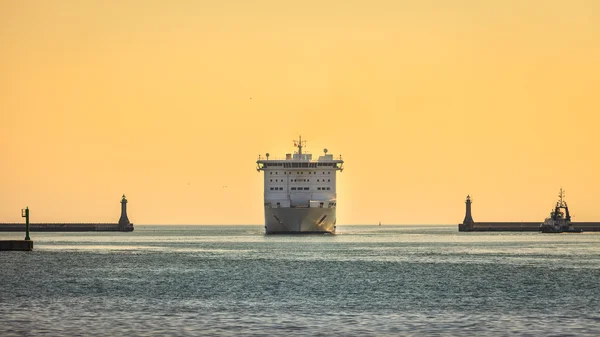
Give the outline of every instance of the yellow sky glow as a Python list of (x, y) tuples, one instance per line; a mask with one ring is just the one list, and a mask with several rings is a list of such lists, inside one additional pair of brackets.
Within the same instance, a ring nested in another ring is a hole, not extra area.
[(22, 1), (0, 0), (0, 222), (20, 221), (20, 208), (30, 206), (33, 221), (118, 221), (120, 194), (125, 193), (129, 200), (129, 217), (135, 224), (259, 224), (263, 222), (262, 175), (255, 170), (257, 155), (267, 152), (279, 156), (292, 151), (292, 140), (300, 134), (309, 141), (306, 150), (318, 155), (325, 147), (336, 156), (342, 154), (346, 163), (338, 181), (338, 224), (396, 223), (401, 224), (453, 224), (463, 221), (465, 195), (472, 194), (474, 221), (542, 221), (552, 207), (560, 187), (564, 187), (575, 221), (600, 221), (600, 132), (600, 1), (475, 1), (400, 1), (396, 0), (344, 1), (108, 1), (104, 0)]

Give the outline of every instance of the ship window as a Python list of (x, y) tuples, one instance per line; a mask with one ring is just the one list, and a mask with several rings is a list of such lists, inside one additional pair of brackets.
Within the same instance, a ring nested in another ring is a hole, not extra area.
[(268, 172), (271, 174), (272, 174), (272, 172)]
[(328, 179), (328, 182), (330, 182), (330, 179)]
[(330, 187), (327, 187), (327, 190), (330, 190)]
[(325, 174), (325, 172), (322, 172), (322, 174)]
[(270, 179), (270, 182), (272, 182), (272, 179)]
[(283, 187), (279, 187), (279, 190), (283, 190)]
[(277, 174), (278, 174), (278, 172), (274, 172)]
[(273, 187), (271, 187), (270, 190), (273, 190)]
[(321, 190), (321, 187), (318, 187), (317, 190)]
[(296, 190), (296, 187), (292, 187), (291, 190)]
[(308, 187), (304, 187), (304, 190), (309, 190), (309, 188)]
[(330, 174), (330, 172), (327, 173)]

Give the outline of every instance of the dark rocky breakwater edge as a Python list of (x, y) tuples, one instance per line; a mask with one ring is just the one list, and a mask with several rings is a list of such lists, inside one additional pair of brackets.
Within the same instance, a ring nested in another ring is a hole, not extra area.
[[(458, 230), (461, 232), (540, 232), (543, 224), (549, 220), (562, 221), (564, 226), (569, 227), (578, 232), (600, 232), (600, 222), (571, 222), (568, 208), (563, 201), (563, 191), (561, 188), (560, 199), (555, 210), (546, 221), (532, 222), (474, 222), (471, 211), (472, 203), (470, 196), (467, 196), (466, 201), (465, 217), (462, 223), (458, 224)], [(560, 209), (562, 208), (566, 209), (566, 216)], [(562, 232), (560, 229), (553, 232)]]
[[(134, 224), (129, 221), (127, 214), (127, 204), (128, 202), (124, 194), (121, 200), (121, 214), (118, 222), (114, 223), (29, 223), (29, 231), (34, 232), (71, 232), (94, 231), (105, 231), (130, 232), (134, 230)], [(0, 223), (0, 232), (25, 232), (27, 229), (25, 223)]]

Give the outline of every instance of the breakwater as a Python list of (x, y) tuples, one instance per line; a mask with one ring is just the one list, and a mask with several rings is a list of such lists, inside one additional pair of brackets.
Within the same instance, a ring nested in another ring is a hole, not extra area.
[[(483, 231), (481, 232), (496, 231), (500, 232), (505, 231), (517, 232), (534, 231), (539, 231), (542, 222), (474, 222), (468, 224), (462, 223), (457, 226), (460, 232), (465, 232)], [(573, 228), (582, 230), (585, 232), (600, 232), (600, 222), (571, 222)]]
[[(470, 196), (467, 196), (466, 203), (466, 211), (463, 223), (458, 224), (458, 230), (461, 232), (499, 232), (508, 231), (513, 232), (540, 231), (540, 226), (543, 221), (537, 222), (475, 222), (472, 217), (471, 210), (471, 201)], [(572, 227), (575, 229), (580, 229), (584, 232), (600, 232), (600, 222), (571, 222)]]
[(0, 240), (0, 251), (29, 251), (33, 250), (33, 241), (31, 240)]
[[(130, 232), (134, 230), (134, 226), (130, 223), (125, 225), (121, 225), (117, 223), (29, 223), (31, 233), (32, 232), (70, 232), (93, 231), (111, 231)], [(26, 228), (26, 225), (22, 223), (0, 223), (0, 232), (25, 232)]]
[(129, 221), (127, 214), (127, 200), (124, 194), (121, 200), (121, 214), (118, 223), (29, 223), (29, 208), (23, 210), (23, 217), (26, 217), (26, 223), (0, 223), (0, 232), (25, 232), (29, 225), (29, 231), (36, 232), (73, 232), (96, 231), (130, 232), (134, 230), (134, 224)]

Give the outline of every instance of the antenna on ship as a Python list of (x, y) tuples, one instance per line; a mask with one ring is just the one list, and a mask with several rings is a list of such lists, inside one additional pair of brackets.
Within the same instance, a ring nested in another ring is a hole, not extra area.
[(298, 154), (302, 155), (302, 149), (305, 145), (306, 141), (302, 141), (301, 134), (299, 137), (299, 141), (294, 140), (294, 147), (298, 147)]
[(560, 189), (559, 196), (559, 207), (564, 207), (565, 204), (564, 199), (565, 193), (564, 195), (564, 191), (561, 187)]

